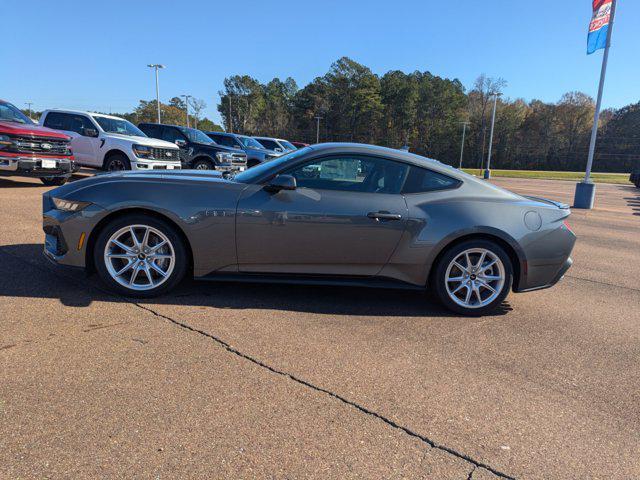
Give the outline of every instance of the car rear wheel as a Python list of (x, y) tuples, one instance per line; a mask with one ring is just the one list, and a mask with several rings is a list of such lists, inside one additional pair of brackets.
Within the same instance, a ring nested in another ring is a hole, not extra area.
[(466, 241), (451, 248), (442, 256), (437, 265), (432, 280), (434, 284), (437, 296), (444, 306), (453, 311), (464, 315), (479, 316), (490, 313), (500, 305), (509, 293), (513, 282), (513, 268), (508, 255), (497, 243), (487, 240), (479, 239)]
[(64, 185), (67, 181), (68, 177), (64, 176), (62, 177), (44, 177), (40, 178), (41, 182), (46, 186), (60, 186)]
[(94, 249), (94, 262), (98, 273), (103, 282), (114, 291), (128, 296), (141, 297), (151, 297), (159, 295), (175, 287), (183, 278), (187, 270), (188, 260), (187, 251), (182, 239), (171, 225), (159, 219), (142, 215), (129, 215), (110, 222), (99, 234)]
[(129, 159), (124, 155), (120, 154), (116, 154), (110, 156), (105, 162), (104, 169), (108, 171), (114, 171), (131, 170), (131, 165)]

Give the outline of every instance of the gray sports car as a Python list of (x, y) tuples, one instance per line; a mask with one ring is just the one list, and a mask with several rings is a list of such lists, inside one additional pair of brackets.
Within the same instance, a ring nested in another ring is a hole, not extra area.
[(576, 238), (565, 221), (570, 213), (568, 206), (550, 200), (518, 196), (439, 162), (401, 151), (360, 144), (322, 144), (300, 149), (227, 179), (214, 172), (180, 171), (121, 172), (99, 175), (66, 185), (43, 194), (45, 255), (57, 263), (94, 270), (109, 287), (122, 294), (140, 297), (156, 296), (175, 287), (188, 272), (199, 279), (312, 283), (408, 288), (433, 291), (446, 307), (461, 314), (482, 315), (496, 308), (513, 288), (516, 293), (554, 286), (571, 265), (570, 255)]

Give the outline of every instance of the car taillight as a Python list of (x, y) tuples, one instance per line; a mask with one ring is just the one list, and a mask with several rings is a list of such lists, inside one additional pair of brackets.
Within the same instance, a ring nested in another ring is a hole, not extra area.
[(563, 223), (564, 228), (566, 228), (569, 232), (574, 233), (571, 227), (568, 222), (568, 220), (564, 220)]

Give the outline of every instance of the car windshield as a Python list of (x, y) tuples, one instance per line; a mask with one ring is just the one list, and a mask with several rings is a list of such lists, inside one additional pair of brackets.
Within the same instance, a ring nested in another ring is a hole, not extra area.
[(278, 170), (282, 166), (309, 152), (311, 150), (310, 146), (305, 148), (299, 149), (281, 156), (276, 159), (262, 163), (243, 172), (235, 176), (234, 180), (241, 183), (245, 183), (249, 184), (262, 177), (263, 175), (271, 170)]
[(249, 148), (255, 148), (259, 149), (264, 150), (264, 147), (259, 142), (254, 139), (250, 137), (242, 136), (238, 136), (238, 138), (244, 147)]
[(191, 142), (206, 144), (213, 144), (216, 143), (203, 132), (199, 130), (191, 128), (182, 127), (180, 129), (182, 133), (186, 135)]
[(24, 114), (16, 107), (9, 103), (0, 102), (0, 121), (5, 121), (23, 124), (33, 125), (35, 123)]
[(289, 142), (285, 140), (278, 140), (280, 144), (284, 146), (286, 149), (291, 151), (296, 150), (296, 147), (292, 144)]
[(92, 116), (105, 132), (130, 136), (143, 137), (147, 137), (147, 135), (130, 122), (126, 120), (122, 119), (97, 116)]

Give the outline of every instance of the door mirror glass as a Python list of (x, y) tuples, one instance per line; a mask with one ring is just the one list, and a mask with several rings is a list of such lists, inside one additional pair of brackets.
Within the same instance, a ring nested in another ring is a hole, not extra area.
[(283, 149), (280, 147), (276, 147), (274, 150), (274, 151), (279, 152), (283, 152)]
[(84, 131), (84, 136), (95, 138), (99, 136), (99, 132), (96, 129), (92, 128), (85, 128)]
[(175, 139), (175, 144), (180, 148), (184, 148), (187, 146), (187, 142), (186, 141), (181, 139), (177, 139), (176, 141)]
[(297, 186), (296, 178), (290, 175), (281, 174), (276, 176), (267, 184), (265, 188), (269, 191), (276, 192), (283, 190), (296, 190)]

